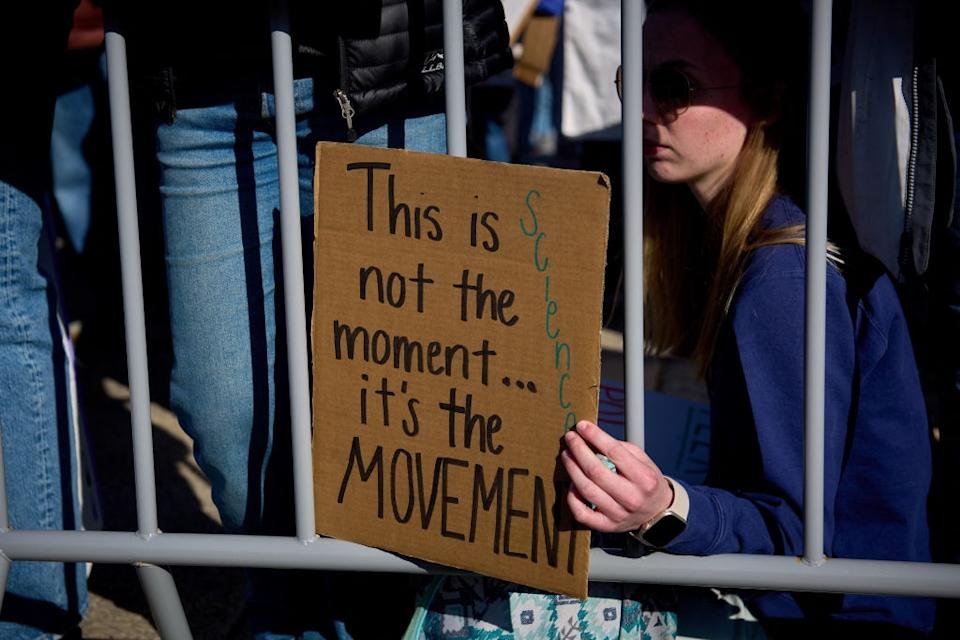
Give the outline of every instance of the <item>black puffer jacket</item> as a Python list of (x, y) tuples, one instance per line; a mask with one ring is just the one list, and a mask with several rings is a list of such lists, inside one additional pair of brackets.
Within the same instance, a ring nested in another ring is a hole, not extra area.
[[(339, 88), (345, 90), (358, 114), (368, 113), (392, 104), (439, 94), (442, 90), (444, 70), (442, 13), (441, 0), (424, 0), (419, 3), (406, 0), (383, 0), (378, 31), (339, 34)], [(466, 81), (470, 83), (483, 79), (512, 64), (502, 6), (499, 0), (464, 0), (464, 49)]]
[[(342, 90), (359, 120), (387, 111), (442, 109), (443, 69), (442, 0), (290, 0), (290, 23), (294, 46), (294, 75), (315, 78), (317, 109), (341, 111), (334, 91)], [(177, 108), (219, 103), (244, 91), (270, 90), (271, 82), (269, 3), (259, 0), (173, 0), (167, 3), (118, 2), (115, 9), (121, 29), (127, 34), (132, 80), (138, 95), (151, 101), (163, 119), (173, 119)], [(468, 84), (479, 81), (512, 65), (504, 14), (500, 0), (463, 0), (465, 79)]]

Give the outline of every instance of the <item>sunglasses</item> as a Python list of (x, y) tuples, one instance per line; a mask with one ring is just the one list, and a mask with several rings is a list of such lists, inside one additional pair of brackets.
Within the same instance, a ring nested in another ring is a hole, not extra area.
[[(667, 115), (678, 116), (689, 108), (694, 94), (703, 91), (734, 89), (742, 88), (742, 85), (733, 85), (709, 87), (697, 87), (683, 71), (672, 67), (659, 67), (649, 71), (644, 80), (647, 85), (654, 106), (660, 115)], [(622, 101), (623, 79), (622, 64), (617, 68), (615, 80), (618, 98)]]

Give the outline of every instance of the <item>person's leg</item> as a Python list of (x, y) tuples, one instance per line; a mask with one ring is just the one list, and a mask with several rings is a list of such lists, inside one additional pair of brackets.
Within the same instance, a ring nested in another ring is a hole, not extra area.
[[(259, 640), (294, 638), (340, 640), (375, 637), (400, 637), (412, 611), (415, 591), (406, 576), (330, 572), (251, 570), (251, 628)], [(273, 240), (275, 274), (276, 362), (274, 370), (276, 394), (276, 428), (273, 432), (265, 477), (263, 530), (275, 535), (294, 535), (293, 511), (286, 352), (285, 317), (279, 234)], [(298, 165), (300, 186), (305, 288), (308, 324), (312, 308), (313, 177), (316, 143), (321, 140), (344, 141), (345, 127), (338, 113), (318, 113), (314, 108), (312, 81), (297, 80), (294, 90), (295, 110), (297, 114)], [(407, 118), (401, 117), (369, 123), (368, 129), (361, 130), (356, 144), (442, 153), (446, 151), (445, 119), (443, 114)], [(275, 116), (274, 96), (267, 94), (262, 97), (262, 116), (265, 127), (269, 128)], [(373, 596), (378, 600), (378, 616), (372, 620), (366, 605)], [(279, 225), (279, 213), (275, 213), (274, 224)]]
[[(65, 48), (73, 5), (69, 0), (54, 2), (13, 4), (3, 17), (9, 28), (0, 40), (0, 62), (6, 93), (0, 104), (0, 422), (9, 526), (15, 529), (69, 529), (79, 527), (76, 504), (71, 498), (75, 486), (67, 394), (67, 378), (51, 277), (37, 264), (42, 225), (41, 207), (48, 187), (49, 147), (58, 56)], [(75, 627), (87, 604), (83, 565), (56, 563), (12, 562), (0, 617), (0, 639), (40, 638)]]
[(262, 523), (262, 481), (274, 426), (274, 383), (275, 339), (272, 241), (276, 195), (276, 148), (270, 137), (261, 130), (255, 100), (239, 109), (232, 105), (180, 110), (174, 124), (158, 126), (157, 139), (174, 364), (172, 369), (170, 403), (185, 430), (194, 440), (196, 458), (212, 483), (214, 501), (227, 532), (258, 533)]
[[(278, 297), (279, 233), (273, 233), (278, 221), (277, 153), (262, 98), (254, 94), (233, 105), (180, 110), (174, 123), (158, 127), (157, 138), (174, 363), (171, 379), (171, 406), (194, 441), (196, 458), (212, 483), (214, 500), (226, 530), (233, 533), (293, 535), (288, 405), (283, 319), (276, 320), (282, 294)], [(250, 629), (263, 638), (295, 637), (305, 628), (293, 603), (295, 574), (285, 571), (249, 570)], [(312, 606), (330, 638), (336, 638), (320, 598)]]
[[(71, 437), (67, 379), (51, 281), (38, 267), (38, 248), (42, 226), (41, 210), (35, 200), (6, 182), (0, 181), (0, 421), (9, 525), (13, 529), (79, 529), (78, 509), (74, 499), (76, 470)], [(78, 624), (87, 601), (83, 565), (44, 562), (12, 562), (0, 622), (0, 637), (14, 639), (43, 637), (47, 634), (62, 633)]]
[(88, 159), (84, 145), (93, 126), (96, 115), (94, 88), (96, 82), (102, 82), (102, 78), (94, 75), (100, 73), (100, 65), (91, 65), (89, 56), (78, 54), (73, 59), (77, 74), (85, 74), (83, 80), (58, 95), (55, 107), (51, 141), (52, 191), (55, 202), (62, 218), (68, 239), (77, 255), (82, 254), (90, 224), (92, 200), (93, 167)]
[[(264, 96), (250, 103), (180, 110), (174, 123), (157, 127), (157, 140), (174, 363), (171, 379), (171, 405), (194, 442), (197, 459), (212, 484), (214, 498), (226, 531), (293, 535), (285, 353), (281, 279), (279, 250), (277, 162), (275, 142), (272, 138), (273, 96)], [(312, 177), (314, 145), (318, 139), (338, 139), (344, 126), (338, 118), (312, 115), (312, 82), (296, 82), (300, 180), (305, 249), (308, 253), (312, 231)], [(444, 118), (436, 115), (378, 123), (357, 142), (430, 151), (445, 151)], [(285, 628), (296, 627), (296, 615), (277, 615), (290, 607), (261, 606), (267, 599), (279, 604), (276, 590), (262, 584), (282, 585), (285, 579), (270, 572), (254, 572), (254, 627), (285, 633)], [(343, 635), (334, 623), (326, 633), (331, 637)], [(308, 281), (312, 271), (309, 252), (304, 265)], [(318, 611), (315, 597), (310, 611)]]

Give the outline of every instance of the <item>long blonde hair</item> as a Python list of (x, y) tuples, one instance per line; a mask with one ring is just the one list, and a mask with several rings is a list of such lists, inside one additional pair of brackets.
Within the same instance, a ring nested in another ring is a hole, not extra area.
[(702, 211), (685, 184), (669, 185), (647, 180), (644, 259), (646, 327), (649, 347), (656, 354), (690, 356), (697, 362), (702, 373), (706, 371), (722, 324), (750, 253), (755, 247), (781, 242), (803, 244), (803, 226), (758, 231), (758, 225), (769, 202), (778, 192), (778, 149), (769, 143), (764, 123), (750, 128), (729, 183), (717, 196), (706, 213)]

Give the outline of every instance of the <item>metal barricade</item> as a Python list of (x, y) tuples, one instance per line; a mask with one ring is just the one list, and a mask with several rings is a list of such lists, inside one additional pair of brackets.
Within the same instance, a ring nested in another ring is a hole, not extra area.
[[(58, 531), (9, 531), (0, 456), (0, 605), (11, 560), (128, 563), (136, 568), (161, 635), (166, 638), (187, 638), (191, 635), (172, 577), (161, 565), (225, 566), (423, 573), (452, 571), (415, 562), (383, 551), (343, 541), (317, 538), (314, 522), (312, 473), (303, 269), (301, 253), (291, 43), (285, 11), (274, 11), (271, 36), (277, 110), (277, 139), (281, 187), (281, 227), (291, 401), (296, 537), (161, 533), (158, 528), (147, 371), (147, 361), (125, 41), (123, 34), (108, 26), (106, 39), (131, 403), (138, 530), (134, 532)], [(691, 558), (658, 553), (632, 560), (592, 549), (590, 580), (720, 587), (960, 598), (960, 565), (824, 558), (823, 552), (824, 364), (825, 287), (831, 0), (813, 2), (810, 122), (810, 178), (807, 232), (807, 299), (804, 558), (735, 554)], [(641, 50), (642, 0), (623, 0), (624, 226), (627, 327), (625, 336), (627, 437), (643, 445), (643, 360), (642, 257)], [(448, 147), (451, 155), (466, 156), (466, 121), (461, 0), (444, 0), (444, 42)]]

